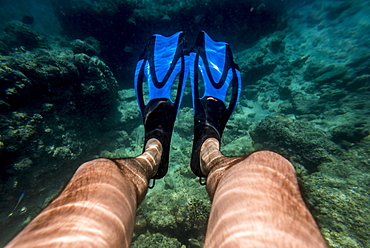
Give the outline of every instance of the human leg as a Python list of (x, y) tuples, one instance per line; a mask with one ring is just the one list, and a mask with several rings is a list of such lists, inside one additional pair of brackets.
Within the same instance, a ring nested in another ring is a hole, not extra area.
[(60, 195), (19, 233), (6, 247), (130, 247), (136, 212), (137, 207), (143, 199), (147, 191), (149, 179), (154, 176), (158, 168), (162, 152), (162, 147), (159, 141), (155, 139), (150, 139), (146, 146), (145, 152), (140, 156), (133, 158), (111, 160), (107, 159), (97, 159), (81, 165)]
[[(205, 247), (327, 247), (315, 222), (304, 203), (300, 193), (293, 165), (278, 154), (266, 151), (254, 153), (247, 157), (224, 157), (220, 151), (220, 143), (224, 128), (237, 102), (241, 87), (241, 80), (239, 68), (233, 61), (233, 57), (229, 46), (223, 42), (215, 42), (206, 33), (202, 32), (197, 37), (195, 52), (191, 54), (190, 78), (192, 83), (194, 116), (194, 138), (191, 165), (192, 170), (195, 175), (206, 178), (207, 191), (213, 203), (206, 235)], [(203, 84), (204, 94), (200, 96), (199, 83)], [(227, 91), (231, 91), (231, 101), (227, 104)]]
[[(145, 128), (144, 144), (146, 144), (143, 154), (135, 158), (117, 159), (97, 159), (81, 165), (60, 196), (56, 199), (17, 236), (6, 247), (130, 247), (137, 207), (143, 199), (147, 191), (149, 179), (160, 179), (167, 173), (171, 137), (176, 115), (180, 104), (186, 78), (186, 59), (183, 53), (184, 41), (182, 32), (179, 32), (170, 37), (154, 35), (147, 46), (138, 63), (135, 75), (135, 89)], [(179, 74), (179, 81), (175, 100), (171, 101), (171, 92), (174, 81)], [(149, 101), (146, 105), (144, 101), (143, 83), (146, 79), (149, 89)]]
[(228, 158), (223, 156), (219, 150), (219, 144), (217, 140), (212, 138), (203, 143), (201, 152), (202, 170), (207, 176), (207, 190), (213, 202), (206, 235), (205, 247), (327, 247), (323, 238), (312, 216), (306, 206), (300, 193), (294, 169), (291, 163), (278, 154), (267, 151), (256, 152), (245, 158)]

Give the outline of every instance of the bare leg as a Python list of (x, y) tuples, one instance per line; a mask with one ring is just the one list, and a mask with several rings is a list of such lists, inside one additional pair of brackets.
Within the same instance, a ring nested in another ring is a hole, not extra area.
[(151, 138), (147, 143), (145, 152), (140, 156), (133, 158), (112, 160), (106, 159), (97, 159), (81, 165), (62, 193), (10, 242), (6, 247), (130, 247), (136, 212), (137, 207), (143, 199), (147, 191), (148, 180), (155, 175), (162, 153), (162, 147), (159, 141)]
[(206, 236), (205, 247), (327, 247), (323, 238), (312, 216), (305, 205), (300, 193), (294, 169), (291, 163), (278, 154), (267, 151), (256, 152), (245, 158), (228, 158), (223, 156), (219, 150), (219, 142), (212, 138), (205, 141), (201, 149), (202, 171), (207, 176), (207, 190), (213, 202)]

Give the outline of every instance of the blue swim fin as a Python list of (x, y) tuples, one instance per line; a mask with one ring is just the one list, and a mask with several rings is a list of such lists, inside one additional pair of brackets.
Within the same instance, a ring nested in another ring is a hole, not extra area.
[[(168, 169), (170, 146), (171, 138), (175, 120), (181, 101), (188, 73), (188, 58), (185, 54), (186, 45), (183, 32), (179, 32), (169, 37), (159, 35), (153, 35), (141, 56), (137, 64), (135, 75), (135, 88), (137, 99), (145, 127), (145, 145), (149, 139), (154, 138), (158, 139), (161, 143), (163, 147), (163, 151), (159, 168), (153, 179), (158, 179), (164, 177)], [(149, 93), (149, 100), (146, 105), (144, 101), (143, 84), (145, 80), (148, 85)], [(175, 99), (171, 99), (171, 91), (175, 82), (178, 77), (177, 91)]]
[[(228, 44), (224, 42), (215, 42), (202, 30), (198, 36), (195, 44), (194, 51), (190, 53), (190, 76), (192, 88), (193, 105), (194, 113), (194, 135), (193, 148), (191, 162), (191, 168), (195, 175), (199, 177), (205, 177), (200, 168), (200, 149), (205, 140), (209, 138), (216, 138), (221, 143), (221, 139), (225, 126), (237, 103), (241, 90), (241, 77), (238, 65), (234, 63), (232, 53)], [(203, 83), (204, 90), (204, 94), (200, 96), (200, 83)], [(227, 95), (229, 91), (231, 94), (230, 102), (227, 102)]]

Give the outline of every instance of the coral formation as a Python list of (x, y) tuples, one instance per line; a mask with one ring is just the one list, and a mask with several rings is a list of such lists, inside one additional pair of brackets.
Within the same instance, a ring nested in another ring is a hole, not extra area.
[[(5, 25), (4, 33), (0, 38), (0, 152), (1, 161), (0, 172), (2, 181), (0, 188), (8, 194), (17, 194), (19, 188), (27, 188), (25, 195), (24, 203), (33, 199), (34, 207), (28, 207), (27, 214), (34, 216), (44, 204), (44, 198), (55, 195), (77, 166), (83, 161), (93, 158), (96, 154), (95, 149), (99, 149), (105, 144), (114, 146), (115, 142), (104, 142), (101, 137), (110, 129), (115, 121), (107, 121), (119, 113), (116, 109), (118, 84), (109, 68), (98, 57), (90, 56), (84, 53), (83, 49), (73, 51), (74, 45), (61, 38), (51, 38), (34, 31), (31, 26), (18, 22), (12, 22)], [(5, 194), (0, 194), (1, 203), (0, 208), (2, 213), (7, 213), (9, 204)], [(98, 43), (91, 39), (86, 39), (86, 43), (97, 48)], [(32, 194), (38, 196), (27, 198)], [(0, 236), (8, 237), (9, 233)], [(45, 185), (40, 188), (36, 185)], [(42, 193), (47, 189), (47, 194)], [(56, 176), (59, 180), (53, 180)]]
[(159, 247), (163, 247), (174, 248), (183, 247), (179, 241), (174, 238), (170, 238), (160, 233), (158, 233), (150, 234), (149, 232), (146, 234), (141, 234), (137, 239), (135, 243), (134, 241), (131, 247), (134, 248), (144, 248)]
[[(133, 69), (137, 58), (149, 36), (157, 31), (167, 36), (187, 26), (190, 41), (200, 27), (205, 28), (215, 39), (229, 42), (242, 72), (243, 87), (239, 103), (226, 127), (222, 141), (222, 153), (232, 156), (245, 155), (256, 149), (269, 149), (280, 153), (290, 160), (295, 167), (304, 198), (330, 247), (368, 247), (369, 204), (370, 97), (370, 69), (368, 12), (370, 7), (367, 1), (315, 1), (311, 4), (294, 5), (287, 9), (277, 8), (277, 12), (270, 13), (272, 1), (245, 1), (239, 6), (240, 1), (140, 1), (80, 1), (55, 1), (54, 6), (65, 32), (71, 40), (39, 34), (29, 25), (18, 22), (7, 23), (0, 40), (0, 155), (2, 160), (0, 192), (1, 226), (0, 245), (6, 243), (16, 231), (50, 201), (80, 163), (94, 157), (133, 157), (142, 152), (144, 130), (132, 86)], [(163, 180), (158, 180), (139, 208), (132, 247), (202, 247), (210, 204), (205, 190), (189, 169), (193, 129), (193, 115), (190, 85), (187, 85), (172, 137), (169, 172)], [(22, 203), (11, 218), (5, 218), (24, 189), (26, 189)], [(116, 79), (122, 80), (124, 72), (127, 79), (119, 83), (126, 88), (119, 90)], [(23, 206), (28, 211), (21, 215)]]
[(341, 148), (327, 138), (331, 136), (322, 130), (311, 125), (308, 122), (294, 119), (290, 119), (280, 115), (277, 116), (269, 116), (262, 120), (250, 134), (254, 142), (260, 143), (265, 148), (269, 150), (274, 151), (288, 158), (305, 166), (306, 169), (311, 173), (317, 171), (317, 166), (324, 162), (329, 162), (331, 161), (330, 157), (342, 154)]

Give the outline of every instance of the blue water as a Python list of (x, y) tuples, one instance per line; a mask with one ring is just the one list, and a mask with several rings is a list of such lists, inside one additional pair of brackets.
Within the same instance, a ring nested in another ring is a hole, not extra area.
[[(222, 153), (238, 157), (261, 147), (283, 154), (294, 164), (305, 200), (316, 220), (325, 239), (330, 247), (369, 247), (370, 205), (369, 189), (370, 157), (370, 4), (366, 1), (264, 1), (158, 1), (96, 1), (0, 0), (0, 92), (0, 245), (4, 245), (44, 208), (57, 194), (81, 163), (100, 156), (126, 157), (140, 155), (142, 148), (144, 130), (133, 87), (134, 68), (148, 38), (154, 33), (170, 35), (180, 30), (185, 31), (189, 48), (193, 45), (197, 33), (203, 29), (215, 40), (228, 42), (234, 53), (235, 61), (240, 67), (243, 84), (240, 100), (224, 132), (222, 143)], [(176, 123), (172, 141), (169, 171), (165, 178), (157, 181), (154, 189), (150, 191), (138, 211), (133, 247), (159, 247), (155, 243), (160, 242), (163, 247), (202, 247), (210, 204), (205, 189), (190, 171), (190, 163), (193, 129), (193, 111), (191, 107), (191, 89), (188, 81)], [(33, 16), (33, 24), (21, 23), (25, 16)]]

